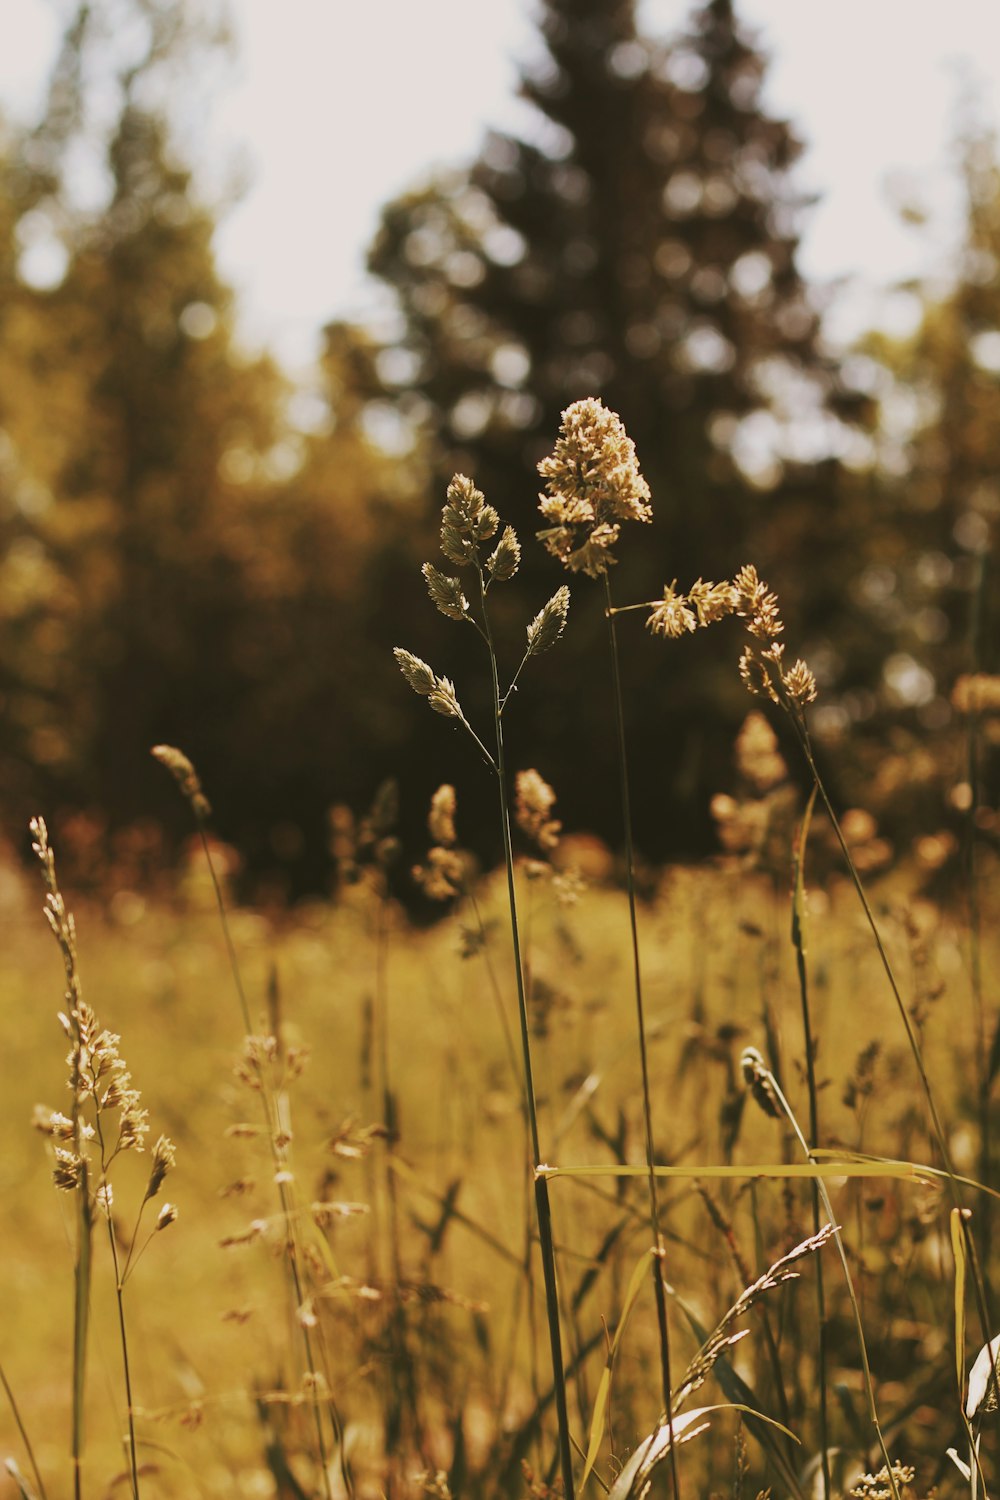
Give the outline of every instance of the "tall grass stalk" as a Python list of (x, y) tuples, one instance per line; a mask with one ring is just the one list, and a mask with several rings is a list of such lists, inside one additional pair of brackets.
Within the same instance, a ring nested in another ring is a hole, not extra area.
[(0, 1364), (0, 1384), (3, 1388), (17, 1430), (26, 1453), (40, 1500), (48, 1500), (47, 1494), (30, 1439), (22, 1418), (14, 1393), (2, 1364)]
[(520, 941), (503, 730), (503, 705), (500, 692), (497, 658), (487, 602), (487, 586), (478, 556), (476, 562), (480, 609), (490, 664), (496, 753), (494, 762), (498, 794), (498, 811), (503, 845), (521, 1040), (524, 1086), (534, 1179), (534, 1190), (553, 1371), (553, 1384), (559, 1434), (560, 1463), (565, 1500), (573, 1500), (575, 1493), (566, 1389), (563, 1362), (555, 1256), (548, 1182), (538, 1171), (542, 1164), (533, 1076), (526, 991)]
[(553, 1372), (553, 1391), (558, 1421), (559, 1457), (566, 1500), (573, 1500), (574, 1485), (549, 1192), (541, 1155), (529, 1032), (527, 994), (518, 917), (502, 715), (527, 658), (547, 650), (559, 640), (566, 626), (570, 592), (565, 586), (552, 597), (527, 628), (526, 650), (505, 695), (500, 692), (498, 662), (487, 600), (489, 585), (514, 577), (521, 560), (520, 544), (512, 527), (506, 526), (485, 565), (479, 549), (499, 530), (499, 515), (465, 475), (455, 475), (447, 490), (447, 502), (442, 512), (441, 545), (443, 554), (460, 568), (475, 570), (477, 609), (473, 612), (459, 577), (449, 577), (427, 562), (422, 571), (432, 603), (447, 618), (473, 626), (485, 644), (489, 660), (495, 754), (489, 751), (464, 715), (451, 680), (437, 676), (425, 662), (398, 646), (393, 653), (406, 681), (438, 713), (463, 725), (495, 776), (504, 857), (521, 1039), (522, 1062), (534, 1191)]
[[(804, 871), (805, 855), (817, 791), (814, 784), (801, 822), (795, 851), (791, 935), (795, 955), (802, 1014), (809, 1110), (809, 1147), (812, 1152), (819, 1146), (818, 1097), (815, 1064), (816, 1045), (814, 1041), (811, 1021), (806, 953)], [(831, 1500), (831, 1480), (829, 1452), (827, 1397), (827, 1339), (824, 1285), (822, 1259), (817, 1257), (816, 1270), (818, 1407), (824, 1500)], [(814, 1181), (811, 1186), (814, 1235), (820, 1231), (820, 1196), (818, 1184)]]
[[(151, 753), (170, 771), (191, 808), (210, 879), (247, 1041), (255, 1035), (222, 887), (213, 858), (208, 832), (209, 804), (191, 761), (174, 747), (156, 746)], [(280, 1108), (268, 1076), (267, 1068), (255, 1052), (248, 1058), (257, 1073), (262, 1110), (274, 1168), (284, 1235), (284, 1262), (296, 1311), (304, 1306), (306, 1298), (299, 1266), (301, 1257), (296, 1226), (298, 1217), (287, 1179), (287, 1148), (279, 1144), (282, 1125)], [(311, 1408), (325, 1500), (334, 1500), (329, 1457), (319, 1402), (314, 1388)], [(343, 1430), (333, 1395), (329, 1369), (323, 1371), (326, 1384), (326, 1400), (337, 1444), (342, 1479), (348, 1496), (353, 1498), (353, 1485), (344, 1450)], [(311, 1380), (319, 1373), (312, 1336), (305, 1320), (293, 1319), (300, 1330), (306, 1369)]]
[[(625, 844), (626, 880), (630, 926), (632, 967), (637, 1029), (641, 1067), (644, 1139), (648, 1176), (649, 1211), (653, 1248), (652, 1269), (661, 1365), (661, 1378), (665, 1417), (668, 1427), (672, 1423), (671, 1372), (669, 1330), (663, 1281), (665, 1252), (660, 1223), (650, 1091), (648, 1055), (639, 942), (635, 882), (635, 865), (627, 752), (616, 622), (609, 576), (605, 570), (603, 578), (608, 641), (611, 660), (621, 811)], [(671, 1477), (675, 1496), (680, 1496), (675, 1445), (670, 1444)]]
[(75, 923), (67, 909), (56, 879), (55, 863), (44, 819), (32, 819), (33, 849), (41, 864), (47, 892), (45, 912), (63, 958), (66, 987), (66, 1026), (71, 1038), (70, 1066), (71, 1120), (71, 1139), (79, 1173), (75, 1189), (74, 1306), (71, 1442), (71, 1463), (74, 1500), (81, 1500), (83, 1455), (85, 1439), (86, 1372), (92, 1272), (94, 1208), (85, 1145), (81, 1063), (83, 1048), (80, 1017), (83, 996), (77, 958)]

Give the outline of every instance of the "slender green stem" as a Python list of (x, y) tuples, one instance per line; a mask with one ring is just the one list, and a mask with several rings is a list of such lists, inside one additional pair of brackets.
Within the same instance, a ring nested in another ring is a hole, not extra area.
[(501, 716), (504, 711), (508, 701), (515, 690), (517, 682), (524, 667), (528, 660), (530, 655), (530, 651), (526, 651), (506, 691), (500, 700), (500, 710)]
[(132, 1489), (135, 1500), (139, 1500), (139, 1490), (137, 1454), (132, 1387), (124, 1306), (123, 1282), (121, 1277), (114, 1231), (109, 1208), (108, 1221), (108, 1234), (115, 1279), (115, 1290), (127, 1411), (130, 1470)]
[[(792, 933), (801, 1001), (809, 1108), (809, 1150), (814, 1150), (819, 1144), (818, 1101), (815, 1067), (815, 1046), (813, 1038), (810, 1012), (804, 924), (804, 863), (809, 830), (817, 793), (814, 785), (801, 823), (795, 861)], [(825, 1292), (821, 1257), (816, 1258), (816, 1289), (818, 1336), (817, 1358), (819, 1394), (819, 1417), (824, 1500), (830, 1500), (832, 1492), (829, 1459), (829, 1440), (828, 1429)], [(811, 1189), (813, 1212), (813, 1233), (818, 1234), (820, 1226), (820, 1197), (817, 1183), (813, 1182)]]
[[(672, 1432), (671, 1376), (669, 1334), (663, 1279), (664, 1244), (661, 1232), (656, 1176), (648, 1059), (639, 944), (635, 882), (635, 865), (622, 691), (615, 619), (609, 578), (606, 571), (603, 578), (612, 670), (621, 807), (625, 841), (626, 877), (630, 925), (633, 977), (641, 1068), (645, 1146), (648, 1171), (649, 1210), (654, 1252), (652, 1268), (661, 1360), (661, 1377), (666, 1423)], [(670, 1444), (671, 1473), (675, 1497), (680, 1497), (675, 1444)]]
[[(77, 1233), (74, 1275), (74, 1334), (72, 1424), (72, 1461), (74, 1500), (81, 1500), (84, 1437), (87, 1345), (88, 1339), (93, 1246), (92, 1235), (93, 1221), (88, 1167), (85, 1158), (81, 1164), (81, 1180), (77, 1190)], [(78, 1087), (74, 1086), (74, 1113), (78, 1120), (79, 1104)]]
[(496, 773), (497, 767), (493, 757), (473, 728), (463, 716), (460, 721), (475, 742), (488, 766)]
[(481, 609), (490, 658), (496, 743), (495, 765), (499, 796), (499, 811), (504, 852), (515, 972), (518, 1000), (526, 1101), (533, 1165), (535, 1170), (534, 1189), (550, 1340), (563, 1486), (566, 1500), (574, 1500), (575, 1493), (562, 1347), (548, 1182), (537, 1170), (542, 1165), (533, 1079), (526, 994), (520, 944), (507, 788), (497, 659), (486, 601), (486, 588), (481, 566), (477, 563)]
[(12, 1413), (13, 1418), (26, 1453), (40, 1500), (47, 1500), (47, 1494), (29, 1437), (21, 1416), (14, 1394), (1, 1363), (0, 1365), (0, 1381)]

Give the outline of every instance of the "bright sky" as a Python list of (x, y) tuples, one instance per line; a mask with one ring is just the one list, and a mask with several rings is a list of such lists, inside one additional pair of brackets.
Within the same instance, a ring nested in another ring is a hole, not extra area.
[[(323, 321), (372, 310), (376, 294), (363, 275), (363, 257), (382, 203), (438, 167), (470, 159), (488, 125), (516, 126), (524, 117), (513, 97), (519, 59), (533, 55), (533, 0), (259, 0), (231, 0), (239, 53), (233, 74), (216, 100), (201, 139), (221, 183), (239, 162), (250, 185), (219, 231), (217, 247), (223, 272), (240, 290), (243, 327), (249, 340), (268, 342), (294, 366), (307, 362)], [(948, 150), (959, 112), (977, 83), (986, 117), (1000, 123), (1000, 3), (995, 0), (737, 0), (738, 10), (773, 59), (766, 94), (770, 107), (790, 118), (808, 148), (798, 170), (800, 185), (821, 197), (807, 219), (800, 264), (809, 277), (825, 285), (849, 279), (836, 298), (828, 326), (833, 334), (854, 332), (869, 318), (893, 313), (870, 289), (945, 265), (956, 222), (954, 186), (949, 192)], [(56, 7), (48, 0), (0, 3), (0, 104), (16, 113), (32, 107), (54, 43)], [(930, 234), (901, 226), (888, 201), (892, 182), (926, 199), (936, 215)], [(685, 0), (641, 0), (649, 34), (668, 35), (681, 26), (690, 8)]]

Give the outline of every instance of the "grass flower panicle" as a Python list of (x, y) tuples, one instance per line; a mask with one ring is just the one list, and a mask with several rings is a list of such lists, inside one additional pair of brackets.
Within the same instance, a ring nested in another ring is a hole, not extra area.
[(766, 717), (760, 711), (753, 711), (746, 717), (735, 742), (735, 762), (738, 773), (758, 795), (767, 793), (788, 780), (789, 774), (788, 766), (780, 752), (777, 738)]
[[(394, 656), (406, 680), (415, 692), (426, 697), (431, 708), (443, 716), (457, 719), (464, 723), (465, 719), (458, 701), (454, 685), (447, 677), (438, 677), (424, 661), (398, 646), (394, 651)], [(465, 618), (459, 615), (454, 618)]]
[(731, 584), (707, 582), (699, 578), (686, 595), (677, 593), (675, 580), (664, 588), (663, 598), (651, 604), (647, 627), (651, 632), (668, 638), (679, 639), (700, 627), (704, 628), (732, 613), (736, 607), (737, 597), (735, 590)]
[(600, 578), (615, 560), (612, 554), (623, 521), (649, 522), (652, 517), (649, 488), (640, 471), (634, 445), (617, 414), (609, 410), (597, 398), (585, 398), (564, 410), (559, 437), (552, 453), (537, 465), (548, 491), (538, 497), (541, 516), (552, 524), (537, 534), (549, 552), (569, 569)]
[(435, 843), (444, 847), (452, 847), (457, 841), (455, 821), (457, 806), (455, 788), (449, 784), (443, 784), (433, 793), (428, 819), (428, 830)]
[(570, 595), (568, 587), (563, 585), (547, 602), (527, 627), (527, 656), (538, 655), (550, 649), (562, 636), (567, 624)]
[(456, 620), (465, 620), (469, 618), (469, 604), (463, 593), (460, 580), (446, 575), (428, 562), (423, 565), (422, 570), (431, 600), (443, 615)]
[(197, 821), (202, 822), (211, 816), (211, 807), (203, 791), (199, 776), (192, 762), (182, 751), (175, 747), (164, 744), (160, 744), (153, 747), (150, 753), (172, 774), (182, 794), (188, 802)]
[(427, 853), (425, 864), (414, 866), (412, 870), (413, 879), (427, 898), (436, 901), (449, 901), (460, 895), (466, 883), (466, 861), (461, 851), (456, 848), (457, 836), (455, 825), (456, 799), (454, 787), (445, 783), (433, 794), (427, 821), (428, 830), (433, 842)]
[(151, 1169), (146, 1189), (144, 1201), (148, 1201), (157, 1196), (167, 1175), (175, 1166), (176, 1148), (167, 1136), (160, 1135), (153, 1149)]
[(854, 1500), (893, 1500), (894, 1494), (911, 1494), (909, 1489), (915, 1478), (914, 1467), (894, 1461), (889, 1469), (885, 1464), (875, 1473), (865, 1473), (848, 1493)]
[(517, 571), (521, 560), (521, 549), (519, 540), (513, 527), (507, 525), (496, 548), (487, 560), (486, 566), (493, 580), (499, 582), (506, 581), (513, 577)]
[(681, 639), (684, 635), (695, 631), (698, 623), (695, 613), (687, 605), (686, 596), (676, 594), (676, 579), (673, 583), (664, 587), (663, 598), (650, 606), (650, 615), (646, 623), (651, 633), (673, 639)]
[(784, 631), (777, 597), (759, 577), (754, 565), (744, 565), (732, 583), (737, 596), (735, 613), (745, 620), (747, 629), (753, 639), (744, 649), (739, 662), (740, 676), (749, 692), (756, 696), (766, 696), (777, 704), (801, 709), (817, 697), (817, 687), (814, 674), (803, 660), (797, 659), (789, 669), (784, 667), (784, 645), (778, 638)]
[(518, 826), (543, 854), (549, 854), (557, 847), (562, 825), (560, 821), (550, 816), (556, 800), (556, 795), (553, 789), (535, 769), (517, 772), (515, 780), (515, 818)]
[[(83, 1490), (84, 1415), (93, 1254), (93, 1228), (98, 1215), (106, 1224), (115, 1285), (128, 1435), (129, 1477), (133, 1500), (139, 1500), (140, 1490), (134, 1403), (123, 1290), (137, 1255), (136, 1247), (145, 1204), (156, 1194), (175, 1160), (174, 1146), (162, 1135), (154, 1148), (151, 1171), (123, 1260), (112, 1219), (114, 1188), (109, 1174), (116, 1159), (122, 1152), (143, 1151), (149, 1128), (148, 1115), (120, 1052), (120, 1036), (102, 1027), (95, 1012), (84, 999), (77, 963), (75, 924), (60, 890), (45, 821), (36, 817), (30, 827), (46, 890), (45, 914), (64, 960), (66, 1012), (59, 1012), (58, 1021), (71, 1042), (67, 1060), (71, 1115), (36, 1106), (33, 1124), (52, 1141), (54, 1185), (75, 1195), (77, 1210), (76, 1232), (72, 1427), (71, 1444), (74, 1500), (80, 1500)], [(208, 805), (202, 798), (193, 767), (181, 753), (158, 746), (158, 757), (172, 770), (199, 819)], [(108, 1129), (107, 1114), (118, 1114), (117, 1132)], [(165, 1225), (158, 1221), (150, 1236)]]
[[(494, 535), (499, 525), (498, 511), (486, 503), (484, 496), (467, 476), (456, 473), (448, 487), (442, 515), (441, 546), (446, 558), (460, 566), (472, 565), (477, 559), (479, 546)], [(504, 546), (503, 540), (497, 550)]]

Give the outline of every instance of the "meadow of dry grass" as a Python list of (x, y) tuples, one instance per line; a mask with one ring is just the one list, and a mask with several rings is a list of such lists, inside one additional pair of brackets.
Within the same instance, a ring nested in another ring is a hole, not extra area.
[[(284, 1045), (308, 1045), (310, 1063), (291, 1091), (294, 1174), (302, 1200), (366, 1205), (324, 1233), (329, 1263), (312, 1268), (357, 1493), (376, 1494), (385, 1482), (386, 1415), (395, 1412), (399, 1473), (454, 1467), (457, 1420), (466, 1446), (465, 1493), (523, 1492), (515, 1438), (548, 1388), (540, 1307), (533, 1336), (520, 1308), (527, 1181), (519, 1100), (484, 954), (459, 955), (467, 908), (419, 932), (369, 878), (338, 899), (279, 916), (234, 910), (231, 924), (255, 1025), (267, 1030), (268, 993), (277, 981)], [(196, 864), (170, 903), (127, 891), (76, 911), (85, 996), (115, 1030), (153, 1123), (176, 1141), (179, 1161), (166, 1189), (180, 1216), (147, 1250), (129, 1290), (141, 1455), (152, 1494), (284, 1494), (282, 1450), (294, 1470), (309, 1432), (282, 1399), (299, 1387), (270, 1161), (263, 1140), (231, 1134), (256, 1105), (233, 1075), (243, 1032), (210, 887)], [(668, 869), (641, 914), (655, 1120), (661, 1158), (693, 1173), (664, 1183), (668, 1281), (708, 1328), (759, 1270), (810, 1232), (808, 1184), (698, 1179), (696, 1165), (791, 1161), (789, 1131), (744, 1103), (739, 1052), (754, 1043), (777, 1063), (792, 1106), (805, 1118), (802, 1031), (786, 890), (739, 869)], [(31, 884), (7, 880), (1, 986), (7, 1013), (2, 1152), (2, 1359), (52, 1495), (63, 1494), (69, 1417), (72, 1217), (51, 1184), (44, 1141), (28, 1125), (36, 1102), (65, 1107), (60, 965)], [(523, 876), (541, 1133), (547, 1160), (559, 1164), (641, 1162), (641, 1118), (630, 1004), (626, 905), (615, 882), (589, 887), (571, 907)], [(830, 1188), (849, 1246), (892, 1454), (919, 1462), (924, 1483), (938, 1479), (959, 1427), (951, 1364), (952, 1278), (947, 1196), (938, 1183), (873, 1180)], [(810, 899), (809, 946), (823, 1141), (929, 1163), (937, 1160), (908, 1051), (852, 891), (837, 877)], [(977, 1171), (967, 937), (961, 918), (914, 894), (900, 875), (876, 890), (891, 953), (921, 1009), (922, 1040), (958, 1170)], [(584, 1447), (595, 1390), (629, 1275), (645, 1247), (640, 1181), (605, 1178), (553, 1182), (555, 1228), (570, 1354), (590, 1348), (570, 1385), (573, 1428)], [(807, 1264), (802, 1284), (772, 1294), (766, 1326), (752, 1313), (737, 1365), (768, 1411), (787, 1420), (805, 1444), (796, 1464), (815, 1451), (815, 1330)], [(621, 1348), (599, 1473), (606, 1479), (659, 1414), (652, 1304), (644, 1287)], [(96, 1494), (123, 1470), (121, 1389), (108, 1265), (96, 1271), (87, 1468)], [(856, 1467), (873, 1462), (856, 1351), (833, 1258), (828, 1258), (833, 1439)], [(680, 1450), (692, 1492), (732, 1489), (737, 1422), (722, 1416), (710, 1439)], [(492, 966), (511, 1028), (515, 1020), (499, 875), (480, 892)], [(384, 1121), (372, 1004), (384, 1006), (394, 1138), (365, 1141), (366, 1127)], [(687, 1363), (698, 1341), (674, 1308), (675, 1362)], [(523, 1454), (541, 1475), (551, 1455), (527, 1434)], [(750, 1442), (748, 1485), (765, 1482), (763, 1455)], [(983, 968), (996, 973), (996, 941), (990, 936)]]
[[(562, 833), (553, 791), (535, 771), (507, 772), (502, 723), (522, 669), (561, 641), (571, 601), (565, 583), (544, 603), (502, 670), (486, 595), (517, 572), (521, 543), (467, 477), (455, 476), (442, 514), (441, 551), (463, 576), (423, 567), (430, 600), (449, 621), (479, 633), (492, 700), (492, 729), (467, 721), (456, 684), (401, 646), (395, 652), (405, 682), (459, 733), (492, 788), (505, 865), (483, 876), (459, 846), (451, 787), (432, 797), (427, 850), (400, 850), (390, 784), (359, 821), (341, 808), (330, 822), (340, 878), (336, 899), (279, 911), (236, 907), (195, 768), (177, 748), (153, 748), (189, 805), (197, 835), (178, 882), (118, 876), (88, 901), (62, 889), (43, 821), (31, 825), (40, 886), (10, 869), (0, 883), (7, 1052), (0, 1146), (0, 1340), (10, 1491), (25, 1500), (102, 1495), (535, 1497), (600, 1490), (619, 1500), (659, 1493), (905, 1499), (983, 1485), (994, 1469), (988, 1411), (998, 1393), (987, 1348), (966, 1393), (967, 1364), (991, 1336), (996, 1136), (991, 1096), (1000, 1064), (993, 1010), (998, 872), (976, 835), (976, 788), (968, 784), (965, 859), (953, 834), (893, 853), (861, 809), (837, 817), (814, 759), (807, 712), (818, 686), (805, 661), (787, 661), (778, 601), (749, 564), (731, 582), (667, 585), (657, 601), (616, 607), (607, 570), (622, 525), (650, 520), (649, 493), (620, 420), (593, 399), (569, 407), (552, 457), (542, 462), (544, 543), (566, 570), (603, 584), (620, 776), (623, 858)], [(712, 803), (724, 856), (698, 869), (643, 870), (633, 851), (616, 616), (636, 608), (672, 650), (690, 633), (728, 618), (742, 629), (742, 682), (787, 720), (813, 784), (805, 805), (763, 712), (749, 714), (734, 748), (737, 793)], [(411, 926), (399, 898), (407, 872), (442, 911), (432, 927)], [(970, 767), (980, 718), (1000, 704), (997, 679), (979, 679), (968, 721)]]

